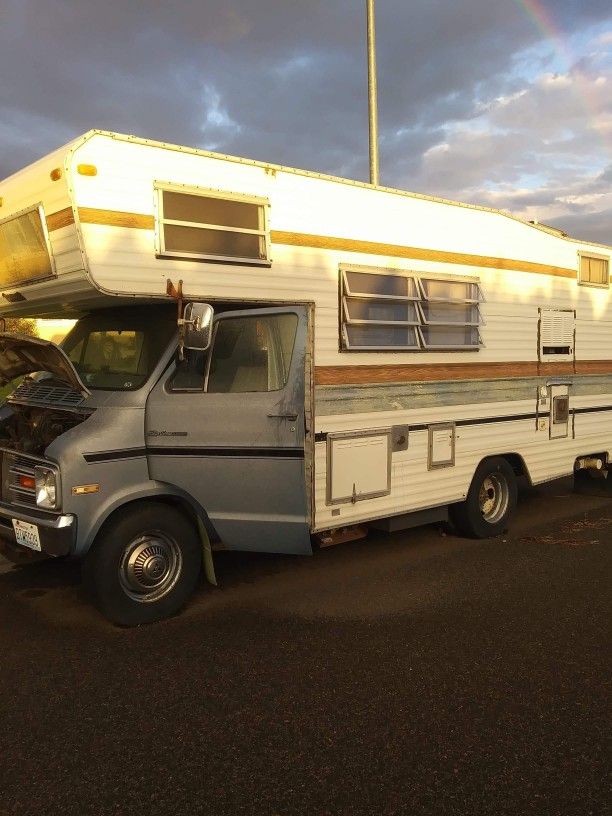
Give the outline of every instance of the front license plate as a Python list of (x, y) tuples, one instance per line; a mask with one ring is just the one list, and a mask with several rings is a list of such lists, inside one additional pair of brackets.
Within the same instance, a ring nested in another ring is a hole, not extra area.
[(17, 519), (12, 519), (12, 523), (14, 528), (17, 544), (24, 546), (37, 551), (41, 551), (41, 546), (39, 532), (37, 526)]

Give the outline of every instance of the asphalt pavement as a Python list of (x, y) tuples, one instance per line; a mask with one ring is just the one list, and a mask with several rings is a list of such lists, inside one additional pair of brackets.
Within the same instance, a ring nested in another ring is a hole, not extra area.
[(172, 620), (128, 631), (105, 622), (83, 598), (77, 565), (49, 561), (15, 569), (0, 563), (0, 816), (118, 814), (259, 814), (270, 816), (426, 814), (599, 816), (611, 812), (610, 767), (610, 660), (612, 499), (574, 495), (566, 481), (525, 493), (508, 533), (492, 541), (469, 541), (434, 526), (342, 545), (307, 558), (226, 553), (215, 555), (220, 587), (203, 586), (185, 612)]

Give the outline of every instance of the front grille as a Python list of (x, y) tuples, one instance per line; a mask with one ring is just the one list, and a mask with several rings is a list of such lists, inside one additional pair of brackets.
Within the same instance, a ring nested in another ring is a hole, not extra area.
[(75, 409), (81, 406), (85, 400), (82, 394), (68, 385), (60, 384), (51, 384), (45, 381), (39, 382), (26, 378), (8, 398), (9, 402), (21, 402), (31, 405), (46, 407), (54, 407), (68, 409)]
[(36, 462), (32, 459), (13, 452), (2, 451), (2, 500), (10, 504), (28, 507), (36, 507), (36, 494), (35, 487), (25, 487), (20, 482), (20, 477), (24, 477), (29, 480), (34, 478), (34, 473)]

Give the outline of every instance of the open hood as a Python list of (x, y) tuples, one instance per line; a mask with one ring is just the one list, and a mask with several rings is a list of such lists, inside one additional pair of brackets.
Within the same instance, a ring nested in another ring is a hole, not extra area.
[(90, 391), (84, 385), (68, 357), (58, 346), (51, 342), (21, 334), (2, 332), (0, 336), (0, 386), (5, 385), (16, 377), (42, 371), (50, 373), (67, 384), (86, 397), (90, 395)]

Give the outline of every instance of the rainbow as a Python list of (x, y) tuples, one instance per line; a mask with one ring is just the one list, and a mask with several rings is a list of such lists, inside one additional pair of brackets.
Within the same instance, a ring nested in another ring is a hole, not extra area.
[(566, 71), (571, 72), (576, 85), (577, 94), (584, 108), (588, 123), (592, 129), (599, 134), (604, 150), (612, 154), (612, 138), (608, 139), (606, 131), (599, 121), (597, 101), (592, 89), (592, 80), (584, 75), (576, 66), (577, 60), (571, 49), (563, 32), (542, 0), (514, 0), (515, 4), (527, 15), (535, 26), (554, 46), (556, 52)]
[(541, 0), (514, 0), (515, 4), (526, 13), (536, 27), (543, 33), (545, 37), (552, 41), (555, 47), (557, 54), (565, 64), (565, 68), (569, 69), (575, 61), (571, 51), (562, 31), (555, 21), (552, 15)]

